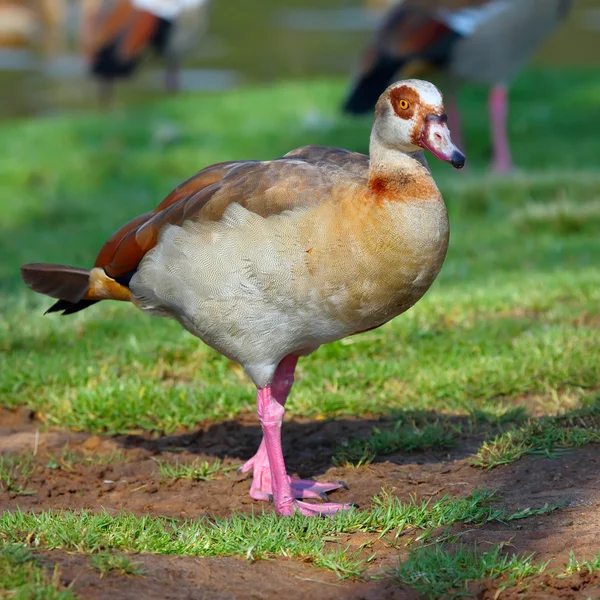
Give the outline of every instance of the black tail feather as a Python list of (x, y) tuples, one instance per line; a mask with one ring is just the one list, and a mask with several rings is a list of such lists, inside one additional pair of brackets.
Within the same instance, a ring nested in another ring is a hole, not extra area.
[(44, 314), (62, 311), (61, 315), (64, 316), (76, 313), (98, 302), (97, 300), (81, 300), (75, 303), (63, 300), (59, 300), (48, 309)]
[[(130, 76), (135, 70), (146, 52), (144, 51), (128, 57), (124, 57), (121, 48), (123, 42), (122, 35), (118, 38), (107, 43), (98, 49), (93, 58), (90, 69), (93, 74), (101, 78), (107, 79), (122, 78)], [(172, 22), (161, 18), (158, 18), (158, 25), (149, 42), (149, 47), (144, 50), (151, 48), (158, 53), (163, 53), (166, 48), (172, 28)]]
[(89, 288), (90, 270), (60, 265), (40, 263), (34, 263), (21, 266), (21, 274), (24, 281), (32, 290), (52, 297), (59, 300), (48, 309), (45, 313), (60, 312), (64, 315), (72, 314), (93, 304), (97, 301), (83, 299)]
[(120, 77), (126, 77), (131, 75), (139, 62), (140, 57), (136, 56), (135, 58), (127, 59), (122, 58), (119, 53), (117, 44), (113, 42), (106, 45), (99, 50), (94, 57), (91, 67), (91, 72), (99, 77), (109, 79)]

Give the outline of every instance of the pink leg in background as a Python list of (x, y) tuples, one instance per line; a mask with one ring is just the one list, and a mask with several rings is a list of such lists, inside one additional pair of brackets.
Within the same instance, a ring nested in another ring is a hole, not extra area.
[[(253, 479), (250, 490), (250, 495), (253, 499), (266, 501), (274, 498), (271, 472), (265, 439), (263, 437), (257, 453), (240, 468), (238, 472), (245, 473), (253, 469)], [(294, 381), (294, 373), (298, 358), (293, 356), (288, 356), (282, 360), (277, 369), (270, 389), (273, 396), (283, 409)], [(291, 487), (293, 498), (318, 498), (328, 501), (326, 493), (346, 486), (344, 482), (332, 483), (323, 483), (310, 480), (297, 479), (287, 476)]]
[(489, 102), (489, 109), (491, 125), (491, 134), (493, 151), (491, 169), (497, 173), (506, 173), (511, 171), (513, 167), (509, 146), (507, 131), (508, 103), (508, 92), (506, 86), (502, 84), (498, 84), (493, 86), (490, 91)]
[(277, 385), (263, 387), (257, 390), (257, 409), (263, 432), (264, 443), (268, 457), (271, 473), (271, 480), (275, 509), (277, 513), (286, 516), (292, 515), (296, 510), (307, 516), (331, 514), (351, 508), (352, 505), (332, 503), (318, 505), (308, 503), (295, 499), (290, 479), (287, 474), (282, 451), (281, 440), (281, 428), (285, 411), (283, 406), (274, 395), (273, 390)]

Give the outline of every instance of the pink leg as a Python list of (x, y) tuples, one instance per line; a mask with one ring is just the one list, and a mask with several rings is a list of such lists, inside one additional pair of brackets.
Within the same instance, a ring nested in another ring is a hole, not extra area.
[[(250, 491), (250, 495), (253, 499), (266, 501), (273, 498), (273, 491), (270, 468), (265, 439), (263, 438), (256, 454), (240, 468), (239, 472), (245, 473), (253, 469), (253, 479)], [(294, 381), (294, 373), (298, 358), (293, 356), (288, 356), (282, 360), (277, 369), (271, 389), (273, 395), (281, 406), (285, 406), (286, 401)], [(331, 483), (324, 483), (308, 480), (296, 479), (288, 476), (294, 498), (320, 498), (327, 501), (326, 493), (346, 486), (345, 482)]]
[(493, 150), (491, 170), (498, 173), (506, 173), (511, 171), (513, 167), (509, 146), (507, 131), (508, 101), (508, 94), (506, 86), (501, 83), (492, 87), (489, 98), (489, 108), (491, 123), (491, 133)]
[(273, 394), (273, 386), (267, 386), (257, 390), (257, 409), (263, 432), (264, 442), (270, 465), (274, 505), (277, 513), (286, 516), (292, 515), (296, 511), (308, 516), (331, 514), (344, 510), (348, 510), (352, 505), (348, 504), (336, 504), (332, 503), (320, 505), (306, 503), (295, 499), (292, 489), (289, 476), (287, 474), (283, 457), (281, 442), (281, 428), (285, 409)]

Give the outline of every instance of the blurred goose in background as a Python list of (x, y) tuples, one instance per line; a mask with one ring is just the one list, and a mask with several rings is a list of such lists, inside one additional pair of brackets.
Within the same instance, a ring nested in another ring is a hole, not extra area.
[(288, 477), (282, 451), (281, 432), (286, 400), (292, 386), (298, 358), (314, 352), (320, 345), (376, 328), (412, 307), (428, 290), (442, 267), (448, 244), (448, 218), (443, 199), (429, 171), (423, 149), (461, 169), (466, 159), (450, 138), (441, 92), (431, 83), (417, 79), (393, 83), (378, 100), (370, 141), (370, 157), (336, 148), (305, 146), (274, 160), (224, 162), (207, 167), (176, 188), (157, 208), (126, 223), (104, 244), (91, 270), (50, 264), (30, 264), (22, 267), (23, 280), (34, 290), (58, 299), (48, 312), (75, 313), (105, 299), (128, 301), (149, 314), (173, 318), (191, 333), (242, 366), (257, 387), (257, 409), (264, 436), (257, 453), (241, 467), (242, 472), (253, 471), (251, 497), (264, 500), (272, 497), (277, 513), (288, 516), (297, 511), (310, 516), (346, 510), (351, 505), (338, 503), (312, 504), (301, 500), (320, 497), (344, 485)]
[(0, 0), (0, 47), (9, 48), (19, 48), (40, 47), (48, 58), (54, 55), (60, 50), (66, 11), (65, 0)]
[(131, 76), (142, 58), (152, 50), (166, 60), (166, 90), (173, 92), (179, 88), (178, 68), (183, 55), (192, 47), (206, 26), (208, 0), (82, 0), (80, 27), (81, 49), (88, 58), (91, 73), (101, 80), (101, 96), (105, 101), (110, 99), (114, 80)]
[(0, 47), (8, 48), (23, 47), (29, 46), (35, 35), (37, 27), (37, 17), (35, 12), (24, 2), (4, 0), (0, 2)]
[(497, 172), (509, 172), (513, 166), (507, 133), (508, 96), (507, 83), (530, 58), (538, 47), (568, 13), (573, 0), (404, 0), (392, 8), (384, 18), (363, 55), (360, 68), (354, 84), (345, 102), (344, 110), (349, 113), (360, 114), (372, 109), (382, 91), (399, 73), (404, 76), (413, 76), (425, 68), (433, 67), (441, 70), (450, 78), (448, 110), (451, 129), (460, 145), (460, 119), (452, 88), (461, 80), (490, 84), (489, 105), (492, 145), (492, 169)]

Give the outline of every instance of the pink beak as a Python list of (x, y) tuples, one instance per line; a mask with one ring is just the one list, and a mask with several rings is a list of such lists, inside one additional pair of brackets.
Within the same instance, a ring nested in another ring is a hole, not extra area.
[(440, 115), (430, 114), (426, 116), (424, 124), (422, 128), (419, 140), (421, 146), (431, 151), (434, 156), (441, 160), (451, 163), (454, 168), (461, 169), (464, 165), (466, 160), (465, 156), (452, 141), (447, 124), (447, 116), (444, 114)]

